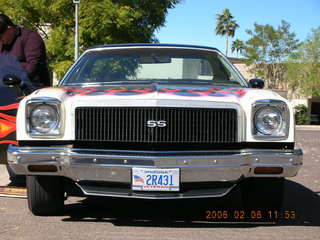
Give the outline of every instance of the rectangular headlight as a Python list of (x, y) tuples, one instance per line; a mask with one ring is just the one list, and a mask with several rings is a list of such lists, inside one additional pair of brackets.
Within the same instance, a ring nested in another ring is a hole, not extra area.
[(61, 135), (61, 125), (60, 112), (61, 104), (58, 99), (46, 97), (36, 98), (27, 101), (26, 117), (27, 121), (26, 127), (27, 125), (27, 133), (31, 136), (56, 136)]
[(259, 100), (254, 103), (252, 109), (252, 132), (253, 136), (257, 139), (264, 138), (281, 140), (287, 138), (288, 136), (290, 120), (289, 110), (287, 104), (280, 100)]

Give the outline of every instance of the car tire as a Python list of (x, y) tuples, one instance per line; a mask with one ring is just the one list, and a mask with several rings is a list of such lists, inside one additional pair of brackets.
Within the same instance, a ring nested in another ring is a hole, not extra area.
[(284, 178), (250, 178), (245, 180), (241, 183), (241, 187), (242, 205), (245, 209), (250, 210), (265, 209), (270, 210), (272, 209), (277, 210), (281, 209), (283, 203), (284, 193)]
[(28, 206), (30, 210), (34, 215), (41, 216), (59, 215), (63, 212), (64, 206), (64, 193), (62, 181), (61, 177), (47, 176), (27, 176), (26, 180), (28, 201)]

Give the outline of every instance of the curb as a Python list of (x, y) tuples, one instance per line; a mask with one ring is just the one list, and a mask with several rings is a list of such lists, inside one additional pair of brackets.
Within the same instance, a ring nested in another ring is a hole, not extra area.
[(295, 126), (296, 130), (319, 130), (320, 132), (320, 125), (297, 125)]
[(0, 164), (0, 187), (3, 187), (9, 185), (7, 184), (11, 184), (10, 183), (8, 172), (5, 164)]

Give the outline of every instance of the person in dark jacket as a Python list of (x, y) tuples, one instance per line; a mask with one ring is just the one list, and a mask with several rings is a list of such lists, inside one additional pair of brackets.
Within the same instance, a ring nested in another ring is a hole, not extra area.
[[(15, 25), (8, 16), (0, 13), (0, 82), (1, 80), (0, 89), (0, 106), (11, 106), (22, 98), (13, 91), (8, 91), (8, 87), (2, 84), (3, 78), (6, 74), (13, 74), (21, 79), (26, 84), (31, 82), (32, 86), (29, 89), (35, 89), (51, 85), (50, 77), (47, 65), (46, 52), (44, 41), (39, 34), (35, 31)], [(25, 186), (25, 176), (19, 175), (15, 175), (7, 164), (7, 167), (11, 182), (10, 185), (17, 186)], [(0, 152), (1, 160), (7, 162), (5, 153), (7, 148), (6, 141), (1, 141), (2, 140), (7, 140), (13, 137), (15, 141), (15, 136), (12, 136), (13, 132), (11, 135), (4, 138), (0, 138)], [(2, 127), (0, 122), (0, 129)]]
[(51, 85), (50, 77), (47, 65), (46, 51), (44, 42), (40, 35), (36, 31), (15, 25), (8, 16), (0, 13), (0, 53), (5, 54), (10, 54), (15, 55), (23, 68), (26, 72), (33, 85), (38, 86), (47, 86)]

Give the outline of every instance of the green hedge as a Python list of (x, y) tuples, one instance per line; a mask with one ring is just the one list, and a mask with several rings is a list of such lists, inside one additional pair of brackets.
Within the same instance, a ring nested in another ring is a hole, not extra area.
[(298, 104), (300, 105), (295, 106), (295, 121), (297, 125), (304, 125), (308, 123), (310, 119), (309, 118), (308, 114), (308, 110), (307, 106), (303, 104)]

